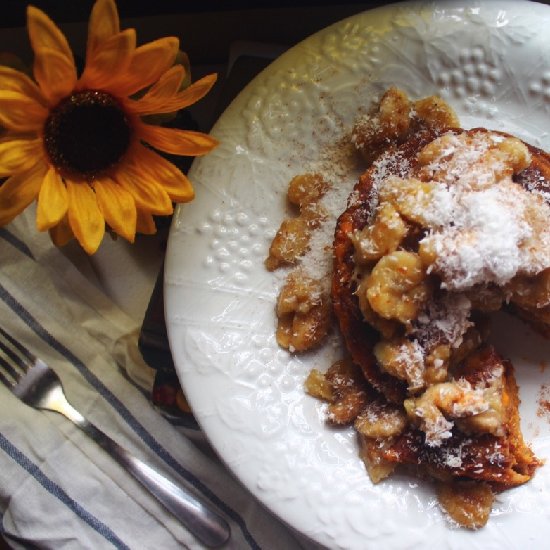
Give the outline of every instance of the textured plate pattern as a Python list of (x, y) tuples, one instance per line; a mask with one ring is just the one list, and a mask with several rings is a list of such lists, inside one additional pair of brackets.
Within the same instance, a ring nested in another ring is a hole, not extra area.
[[(535, 547), (542, 547), (550, 534), (550, 466), (542, 468), (531, 484), (500, 495), (488, 526), (475, 534), (449, 527), (438, 507), (431, 485), (399, 475), (377, 486), (372, 486), (357, 455), (356, 441), (351, 430), (329, 430), (323, 422), (323, 405), (303, 394), (302, 385), (310, 367), (325, 368), (338, 356), (337, 336), (318, 353), (296, 358), (278, 348), (274, 339), (274, 305), (280, 279), (264, 271), (263, 262), (271, 239), (285, 213), (285, 189), (290, 178), (316, 162), (326, 148), (348, 132), (358, 110), (366, 110), (382, 90), (395, 83), (415, 98), (437, 93), (451, 102), (466, 127), (481, 126), (509, 131), (540, 147), (550, 149), (550, 33), (550, 8), (541, 4), (501, 1), (496, 2), (399, 4), (363, 13), (331, 26), (293, 48), (257, 77), (230, 106), (212, 131), (222, 143), (213, 153), (194, 163), (191, 175), (198, 193), (195, 201), (178, 209), (171, 231), (166, 266), (166, 309), (170, 341), (178, 372), (199, 421), (222, 458), (250, 490), (280, 517), (318, 542), (332, 548), (366, 548), (372, 540), (391, 550), (404, 547), (497, 549), (516, 547), (528, 540)], [(503, 317), (496, 320), (495, 341), (515, 361), (521, 388), (524, 432), (541, 458), (550, 458), (550, 427), (539, 409), (541, 386), (550, 383), (550, 369), (543, 368), (550, 346), (513, 320)], [(351, 171), (341, 181), (354, 181), (356, 174)]]

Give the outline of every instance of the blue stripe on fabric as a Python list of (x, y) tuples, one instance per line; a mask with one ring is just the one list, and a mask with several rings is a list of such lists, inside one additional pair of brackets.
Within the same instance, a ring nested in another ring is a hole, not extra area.
[(245, 539), (253, 550), (260, 550), (260, 547), (251, 534), (243, 518), (225, 502), (214, 493), (198, 478), (191, 472), (183, 467), (139, 422), (119, 399), (102, 383), (100, 379), (87, 368), (85, 364), (60, 342), (49, 333), (31, 314), (25, 307), (0, 284), (0, 297), (20, 318), (34, 332), (47, 344), (71, 363), (88, 382), (117, 412), (133, 431), (141, 438), (144, 443), (183, 478), (212, 502), (238, 525)]
[(33, 260), (35, 259), (31, 251), (27, 245), (17, 237), (10, 232), (6, 228), (2, 227), (4, 228), (0, 228), (0, 237), (10, 244), (15, 248)]
[(76, 501), (71, 497), (57, 484), (53, 481), (33, 462), (4, 436), (0, 432), (0, 448), (9, 456), (31, 475), (33, 476), (40, 485), (69, 508), (75, 514), (99, 534), (112, 544), (119, 549), (130, 550), (128, 546), (106, 525), (85, 509)]

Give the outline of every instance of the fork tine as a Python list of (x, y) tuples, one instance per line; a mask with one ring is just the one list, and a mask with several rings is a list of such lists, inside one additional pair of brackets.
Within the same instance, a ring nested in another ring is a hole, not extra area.
[(28, 361), (33, 362), (36, 360), (36, 356), (33, 354), (24, 346), (6, 331), (0, 326), (0, 333), (17, 349), (26, 357)]
[(0, 365), (7, 370), (10, 374), (12, 378), (10, 378), (3, 373), (0, 368), (0, 382), (6, 386), (11, 390), (16, 384), (15, 380), (19, 377), (14, 377), (11, 366), (0, 356)]
[(34, 362), (34, 356), (28, 350), (1, 327), (0, 328), (0, 334), (4, 339), (0, 338), (0, 349), (3, 353), (0, 356), (0, 365), (6, 372), (0, 372), (0, 381), (11, 388), (18, 381)]
[[(8, 360), (11, 360), (11, 365), (16, 365), (23, 370), (26, 371), (28, 367), (25, 361), (21, 356), (17, 354), (4, 343), (0, 339), (0, 348), (4, 353)], [(6, 366), (7, 362), (3, 365)]]

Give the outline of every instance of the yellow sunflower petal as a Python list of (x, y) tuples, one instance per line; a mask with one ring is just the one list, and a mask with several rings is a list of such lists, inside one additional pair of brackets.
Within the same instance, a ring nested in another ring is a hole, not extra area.
[(6, 139), (0, 142), (0, 177), (7, 177), (19, 171), (27, 169), (36, 163), (37, 159), (41, 153), (41, 139), (34, 140), (24, 139)]
[(160, 99), (168, 99), (175, 95), (179, 90), (186, 75), (186, 71), (184, 66), (178, 64), (172, 67), (161, 76), (158, 80), (137, 103), (147, 100)]
[(145, 210), (137, 209), (137, 224), (136, 228), (137, 232), (144, 234), (149, 235), (155, 234), (157, 230), (155, 222), (153, 217), (151, 213)]
[(100, 180), (95, 181), (93, 185), (100, 210), (109, 226), (118, 234), (127, 240), (133, 243), (135, 239), (137, 216), (135, 202), (131, 194), (114, 181), (108, 178), (103, 178)]
[(204, 155), (217, 146), (218, 142), (215, 138), (199, 132), (170, 128), (166, 128), (144, 124), (140, 124), (137, 128), (139, 138), (160, 150), (169, 153), (178, 155), (195, 156)]
[(61, 247), (66, 245), (70, 241), (74, 238), (74, 235), (68, 221), (68, 217), (66, 215), (57, 225), (53, 227), (49, 230), (49, 234), (52, 241), (56, 246)]
[(172, 98), (146, 96), (135, 102), (134, 111), (142, 115), (157, 113), (167, 113), (174, 112), (194, 104), (208, 93), (216, 81), (218, 75), (212, 74), (204, 77), (194, 83), (184, 90), (176, 94)]
[(126, 29), (126, 30), (112, 36), (97, 46), (97, 48), (91, 53), (81, 78), (78, 83), (79, 89), (88, 88), (95, 89), (102, 88), (123, 77), (132, 59), (136, 43), (136, 35), (134, 29)]
[(155, 177), (150, 174), (139, 169), (132, 165), (125, 165), (123, 169), (119, 170), (114, 179), (118, 183), (127, 191), (131, 194), (135, 201), (137, 208), (143, 208), (156, 215), (167, 215), (173, 213), (173, 208), (172, 203), (168, 194), (157, 182)]
[(155, 152), (139, 144), (136, 156), (140, 165), (142, 170), (149, 172), (165, 190), (168, 194), (171, 200), (177, 202), (190, 202), (194, 197), (194, 191), (191, 183), (187, 177), (173, 164)]
[(162, 75), (158, 81), (137, 101), (129, 99), (126, 102), (130, 111), (139, 114), (143, 112), (153, 112), (152, 107), (163, 103), (175, 95), (180, 88), (186, 75), (185, 67), (179, 64), (172, 67)]
[(98, 205), (94, 191), (91, 188), (87, 183), (78, 183), (66, 181), (69, 201), (68, 219), (72, 232), (84, 250), (89, 254), (95, 253), (104, 235), (105, 229), (105, 222)]
[(8, 90), (0, 90), (0, 125), (7, 129), (22, 133), (36, 131), (40, 130), (48, 114), (48, 110), (43, 107), (34, 100), (20, 92)]
[(39, 88), (34, 81), (22, 72), (6, 66), (0, 66), (0, 89), (14, 91), (18, 92), (34, 100), (40, 104), (46, 105), (46, 103)]
[(10, 222), (19, 214), (35, 199), (38, 194), (45, 174), (47, 169), (45, 164), (38, 162), (32, 167), (9, 178), (0, 185), (0, 226), (4, 226)]
[(56, 225), (65, 217), (68, 207), (68, 194), (64, 183), (60, 175), (51, 167), (50, 167), (43, 180), (38, 197), (38, 202), (36, 220), (37, 230), (43, 231)]
[(179, 39), (172, 37), (166, 37), (136, 48), (127, 72), (117, 83), (113, 88), (113, 92), (121, 96), (129, 96), (146, 87), (156, 82), (174, 63), (179, 46)]
[(117, 8), (114, 0), (97, 0), (93, 6), (88, 25), (87, 53), (86, 58), (88, 63), (91, 56), (102, 43), (106, 40), (120, 32), (119, 19)]
[(44, 95), (49, 101), (51, 105), (56, 105), (60, 99), (69, 95), (74, 88), (77, 78), (76, 68), (74, 64), (68, 60), (65, 56), (54, 50), (44, 47), (35, 55), (34, 68), (34, 75)]
[(42, 11), (30, 5), (27, 9), (27, 26), (30, 40), (33, 51), (38, 55), (43, 48), (53, 49), (65, 57), (70, 62), (74, 64), (74, 58), (70, 47), (64, 35), (52, 20)]

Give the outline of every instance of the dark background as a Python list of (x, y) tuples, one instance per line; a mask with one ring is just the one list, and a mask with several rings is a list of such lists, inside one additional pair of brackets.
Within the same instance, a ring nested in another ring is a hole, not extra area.
[[(118, 0), (117, 4), (121, 18), (128, 17), (138, 17), (171, 14), (210, 12), (215, 11), (257, 10), (278, 8), (331, 7), (335, 8), (346, 4), (360, 6), (366, 8), (390, 3), (381, 1), (360, 2), (354, 1), (339, 3), (332, 0), (239, 0), (235, 1), (227, 0), (154, 0), (147, 2), (132, 0)], [(90, 10), (95, 0), (37, 0), (29, 2), (25, 0), (3, 0), (1, 8), (2, 27), (25, 26), (25, 9), (29, 3), (43, 10), (57, 22), (74, 22), (87, 20)]]
[[(378, 0), (363, 1), (351, 0), (340, 2), (328, 0), (150, 0), (118, 0), (117, 4), (123, 28), (135, 27), (138, 32), (138, 44), (166, 35), (173, 34), (180, 37), (182, 49), (188, 53), (193, 64), (217, 64), (227, 62), (230, 45), (237, 40), (268, 43), (289, 47), (328, 25), (362, 11), (390, 3)], [(25, 8), (30, 3), (43, 10), (63, 29), (87, 22), (94, 0), (0, 0), (0, 51), (14, 51), (30, 63), (30, 51), (26, 46), (26, 33), (14, 34), (15, 29), (23, 29), (26, 23)], [(143, 32), (144, 20), (150, 20), (151, 36), (147, 36), (147, 29)], [(13, 47), (8, 47), (7, 41), (13, 41)], [(550, 4), (550, 0), (543, 0), (539, 3)], [(2, 32), (7, 40), (1, 41)], [(526, 11), (530, 7), (526, 1)]]
[[(180, 37), (181, 49), (188, 54), (193, 64), (222, 64), (227, 62), (231, 45), (236, 41), (245, 41), (290, 47), (312, 34), (340, 20), (365, 10), (390, 3), (378, 0), (363, 1), (349, 0), (342, 3), (326, 0), (152, 0), (147, 2), (132, 0), (118, 0), (117, 4), (122, 28), (135, 27), (139, 44), (164, 36), (171, 35)], [(32, 53), (28, 45), (28, 38), (25, 30), (27, 5), (31, 4), (43, 10), (65, 33), (76, 54), (84, 46), (87, 21), (95, 0), (0, 0), (0, 51), (17, 53), (27, 63), (32, 63)]]

